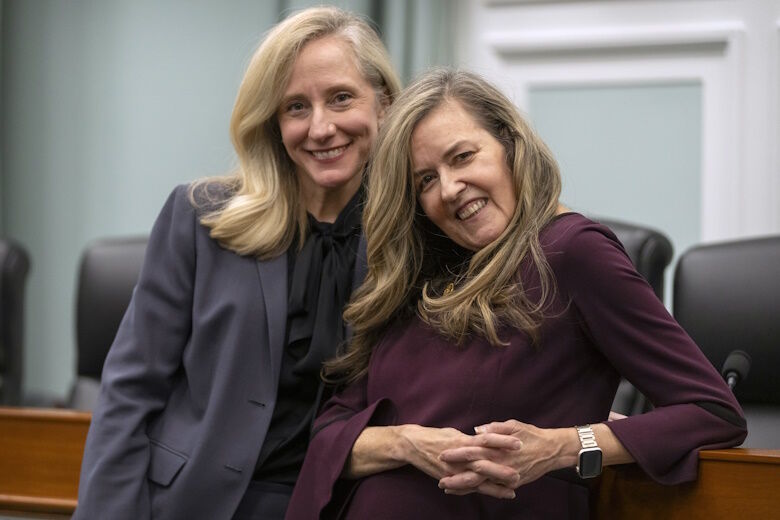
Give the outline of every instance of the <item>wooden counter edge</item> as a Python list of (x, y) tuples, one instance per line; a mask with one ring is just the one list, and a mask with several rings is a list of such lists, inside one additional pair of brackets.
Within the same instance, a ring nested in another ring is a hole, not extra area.
[(714, 460), (723, 461), (744, 462), (749, 463), (776, 464), (780, 465), (780, 450), (743, 448), (729, 448), (731, 449), (709, 450), (704, 450), (700, 452), (699, 457), (700, 461)]
[(72, 514), (75, 510), (78, 501), (74, 499), (60, 499), (18, 495), (10, 495), (0, 494), (0, 509), (12, 511), (25, 512), (55, 513)]
[(88, 412), (65, 409), (46, 409), (26, 408), (0, 407), (0, 419), (6, 419), (8, 418), (25, 420), (52, 421), (58, 422), (64, 420), (76, 423), (84, 423), (89, 424), (92, 414)]

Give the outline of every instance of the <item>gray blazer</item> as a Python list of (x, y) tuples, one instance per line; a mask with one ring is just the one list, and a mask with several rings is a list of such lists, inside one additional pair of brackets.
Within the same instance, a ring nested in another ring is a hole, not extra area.
[[(264, 262), (231, 252), (210, 238), (188, 198), (188, 186), (179, 186), (170, 195), (153, 227), (138, 284), (105, 363), (100, 395), (88, 434), (81, 470), (78, 505), (74, 519), (230, 519), (249, 483), (274, 410), (287, 320), (287, 263), (284, 255)], [(355, 288), (365, 275), (365, 242), (362, 238), (355, 270)]]

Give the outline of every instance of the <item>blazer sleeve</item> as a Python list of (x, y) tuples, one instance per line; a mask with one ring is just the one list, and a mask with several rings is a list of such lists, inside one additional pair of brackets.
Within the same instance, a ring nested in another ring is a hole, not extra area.
[(606, 423), (643, 470), (656, 481), (665, 484), (674, 484), (696, 479), (699, 450), (730, 447), (741, 443), (746, 435), (746, 425), (742, 411), (731, 391), (695, 343), (670, 315), (650, 287), (636, 271), (618, 241), (610, 231), (600, 225), (592, 224), (576, 231), (568, 240), (559, 282), (570, 297), (592, 341), (623, 377), (627, 378), (648, 397), (655, 407), (651, 412)]
[(286, 514), (287, 519), (338, 517), (338, 513), (344, 506), (357, 482), (353, 480), (341, 480), (340, 476), (351, 453), (353, 445), (362, 431), (368, 426), (391, 424), (393, 409), (389, 399), (382, 399), (370, 404), (367, 403), (367, 376), (348, 386), (329, 400), (325, 405), (321, 414), (315, 422), (311, 441)]
[(150, 446), (147, 430), (148, 420), (165, 407), (182, 362), (182, 351), (190, 335), (195, 259), (194, 235), (197, 217), (188, 197), (188, 188), (180, 185), (168, 198), (152, 229), (142, 269), (130, 303), (107, 357), (102, 375), (100, 394), (88, 434), (80, 476), (78, 505), (73, 519), (113, 518), (144, 519), (150, 517), (150, 500), (146, 475), (150, 457)]

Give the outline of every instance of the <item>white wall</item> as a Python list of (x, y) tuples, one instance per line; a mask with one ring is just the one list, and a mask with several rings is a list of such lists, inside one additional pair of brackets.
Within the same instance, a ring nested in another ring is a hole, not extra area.
[[(656, 216), (643, 216), (644, 222), (674, 233), (667, 223), (670, 211), (681, 227), (689, 220), (700, 221), (699, 241), (711, 241), (780, 232), (780, 167), (778, 160), (780, 73), (780, 0), (682, 0), (586, 1), (461, 0), (457, 62), (485, 74), (503, 86), (525, 110), (533, 109), (531, 91), (541, 92), (564, 88), (575, 94), (578, 88), (584, 104), (592, 88), (646, 88), (692, 84), (701, 85), (700, 149), (691, 151), (701, 156), (700, 168), (687, 171), (681, 185), (697, 182), (700, 203), (680, 206), (654, 200), (655, 192), (643, 198), (600, 175), (595, 169), (576, 173), (592, 181), (586, 185), (595, 192), (609, 193), (624, 205), (609, 207), (610, 216), (630, 219), (637, 208), (654, 208)], [(646, 129), (640, 120), (634, 124), (628, 119), (612, 130), (634, 136), (647, 145), (641, 156), (649, 158), (666, 137)], [(567, 142), (565, 124), (554, 125), (559, 115), (547, 109), (531, 113), (549, 141)], [(560, 151), (572, 168), (580, 166), (572, 148)], [(670, 193), (678, 189), (678, 181), (667, 176), (663, 181)], [(645, 168), (625, 172), (644, 183)], [(607, 214), (604, 207), (589, 207), (590, 213)], [(608, 147), (597, 152), (607, 156), (614, 151)], [(680, 163), (693, 164), (689, 156)]]

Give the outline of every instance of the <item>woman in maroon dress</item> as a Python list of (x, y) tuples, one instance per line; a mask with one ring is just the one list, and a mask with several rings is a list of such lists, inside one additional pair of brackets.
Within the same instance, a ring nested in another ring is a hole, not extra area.
[[(579, 518), (588, 516), (587, 478), (599, 474), (602, 465), (635, 462), (655, 480), (669, 485), (696, 478), (698, 450), (734, 446), (746, 437), (745, 421), (736, 401), (718, 374), (634, 269), (617, 238), (606, 228), (559, 205), (560, 175), (553, 157), (506, 97), (478, 76), (463, 72), (440, 70), (427, 73), (407, 89), (389, 111), (375, 149), (364, 216), (369, 273), (345, 314), (354, 329), (349, 351), (327, 367), (330, 377), (348, 384), (327, 405), (318, 420), (287, 518), (345, 517), (350, 518)], [(652, 412), (606, 423), (621, 374), (633, 382), (656, 405)]]

